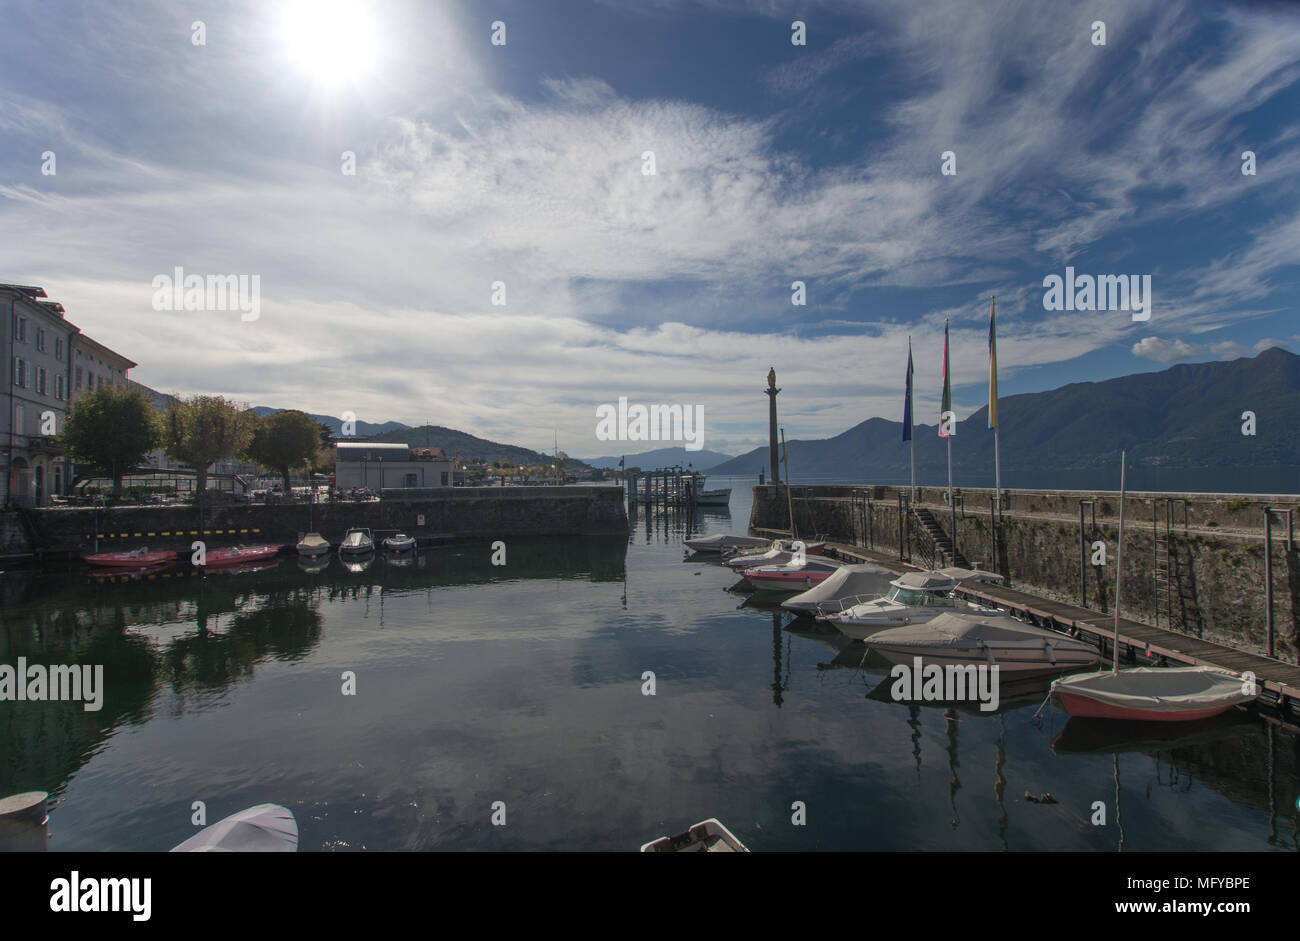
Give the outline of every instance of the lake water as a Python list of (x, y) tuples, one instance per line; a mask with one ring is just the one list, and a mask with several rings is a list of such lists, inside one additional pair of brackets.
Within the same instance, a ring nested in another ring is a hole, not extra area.
[[(1035, 721), (1043, 690), (1031, 690), (996, 714), (893, 703), (878, 690), (888, 673), (851, 648), (724, 590), (735, 580), (716, 564), (682, 561), (686, 533), (746, 530), (750, 498), (747, 481), (737, 481), (730, 515), (637, 514), (629, 539), (509, 541), (505, 567), (492, 565), (490, 543), (424, 552), (411, 567), (381, 560), (355, 575), (334, 559), (323, 573), (304, 572), (292, 557), (261, 573), (192, 575), (185, 569), (144, 581), (95, 581), (82, 568), (1, 575), (0, 662), (103, 663), (107, 689), (103, 711), (86, 713), (79, 703), (0, 702), (0, 795), (34, 789), (51, 791), (50, 850), (165, 850), (194, 834), (192, 804), (204, 801), (208, 823), (258, 802), (284, 803), (299, 819), (302, 850), (625, 850), (715, 815), (754, 850), (1298, 850), (1300, 738), (1289, 728), (1247, 714), (1157, 742), (1072, 723), (1050, 707)], [(793, 803), (803, 802), (807, 825), (792, 825)], [(642, 695), (644, 672), (655, 673), (656, 695)], [(355, 695), (342, 695), (344, 671), (355, 673)], [(497, 801), (505, 802), (506, 826), (491, 824)], [(1090, 823), (1097, 801), (1105, 804), (1106, 825)], [(1030, 803), (1025, 794), (1050, 793), (1058, 803)]]

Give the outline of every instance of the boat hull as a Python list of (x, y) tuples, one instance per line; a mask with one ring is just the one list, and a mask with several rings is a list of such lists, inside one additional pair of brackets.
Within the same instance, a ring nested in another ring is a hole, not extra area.
[(278, 546), (265, 545), (248, 547), (220, 548), (206, 552), (204, 563), (199, 563), (201, 567), (213, 568), (248, 564), (268, 560), (278, 555), (280, 550)]
[(1210, 718), (1226, 712), (1235, 707), (1235, 703), (1224, 703), (1202, 708), (1182, 710), (1177, 712), (1160, 711), (1110, 704), (1076, 693), (1058, 691), (1057, 696), (1061, 705), (1072, 717), (1163, 722), (1179, 722)]
[(118, 569), (135, 568), (143, 568), (158, 565), (176, 560), (179, 556), (176, 551), (160, 551), (137, 553), (124, 552), (110, 553), (100, 553), (83, 556), (83, 561), (92, 566), (106, 567)]

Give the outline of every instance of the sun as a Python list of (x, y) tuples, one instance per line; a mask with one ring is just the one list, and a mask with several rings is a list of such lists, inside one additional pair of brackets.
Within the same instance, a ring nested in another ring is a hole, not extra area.
[(286, 45), (289, 56), (296, 66), (321, 85), (332, 86), (361, 79), (375, 66), (378, 56), (377, 30), (370, 4), (355, 0), (291, 0), (284, 6), (284, 25)]

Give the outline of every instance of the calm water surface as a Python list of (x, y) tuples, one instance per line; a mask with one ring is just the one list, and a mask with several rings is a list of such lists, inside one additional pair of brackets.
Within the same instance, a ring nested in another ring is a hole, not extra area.
[[(730, 515), (638, 514), (630, 539), (507, 541), (507, 566), (493, 567), (489, 544), (430, 551), (407, 567), (381, 559), (357, 575), (335, 561), (315, 575), (288, 557), (267, 571), (114, 582), (92, 580), (82, 569), (4, 574), (0, 662), (103, 663), (108, 687), (102, 712), (84, 712), (80, 704), (0, 702), (0, 795), (37, 788), (53, 794), (50, 850), (165, 850), (192, 835), (191, 804), (205, 801), (209, 823), (252, 804), (276, 801), (295, 811), (303, 850), (628, 850), (708, 816), (720, 817), (754, 850), (1297, 850), (1300, 740), (1290, 728), (1246, 715), (1164, 740), (1081, 725), (1050, 709), (1034, 720), (1044, 691), (1031, 688), (995, 714), (896, 704), (880, 688), (888, 667), (862, 662), (862, 650), (724, 590), (735, 580), (717, 565), (683, 561), (681, 542), (688, 532), (745, 531), (750, 481), (736, 481)], [(1107, 825), (1090, 825), (1094, 801), (1106, 803)], [(507, 826), (490, 825), (495, 801), (505, 801)], [(806, 804), (806, 827), (790, 824), (795, 800)], [(341, 695), (344, 670), (356, 675), (356, 696)], [(643, 672), (656, 674), (657, 695), (642, 696)], [(1057, 804), (1029, 802), (1025, 793), (1054, 795)]]

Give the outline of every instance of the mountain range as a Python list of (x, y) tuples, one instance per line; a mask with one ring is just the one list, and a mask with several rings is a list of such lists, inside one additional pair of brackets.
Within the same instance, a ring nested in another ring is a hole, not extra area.
[[(1228, 474), (1249, 469), (1275, 468), (1269, 480), (1293, 481), (1285, 492), (1300, 490), (1300, 430), (1294, 418), (1300, 409), (1300, 357), (1275, 346), (1254, 357), (1221, 362), (1176, 365), (1165, 370), (1065, 386), (1055, 390), (1002, 397), (997, 402), (1002, 476), (1037, 481), (1016, 486), (1053, 487), (1117, 487), (1120, 452), (1127, 449), (1130, 467), (1166, 470), (1214, 469)], [(902, 422), (875, 417), (831, 438), (788, 442), (791, 480), (829, 478), (885, 483), (908, 480), (910, 447), (902, 441)], [(952, 441), (953, 480), (972, 486), (991, 486), (994, 466), (994, 432), (987, 427), (987, 405), (958, 423)], [(946, 478), (947, 448), (936, 424), (914, 426), (917, 481), (935, 483)], [(751, 476), (768, 469), (768, 447), (762, 446), (711, 469), (713, 475)], [(1249, 432), (1247, 411), (1254, 414), (1253, 435)]]
[(593, 467), (605, 469), (617, 469), (620, 460), (626, 458), (626, 468), (638, 467), (647, 470), (679, 466), (684, 468), (688, 465), (697, 471), (707, 470), (732, 459), (732, 456), (704, 449), (697, 451), (687, 451), (684, 447), (664, 448), (632, 454), (584, 459), (585, 463)]

